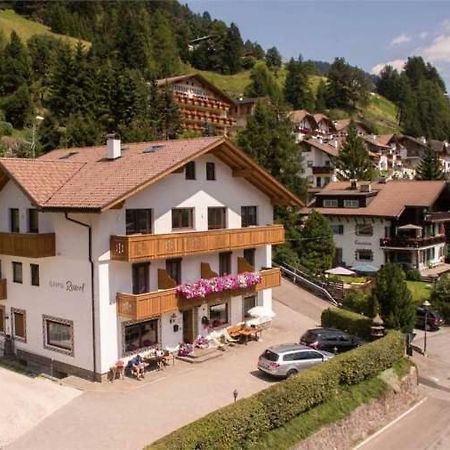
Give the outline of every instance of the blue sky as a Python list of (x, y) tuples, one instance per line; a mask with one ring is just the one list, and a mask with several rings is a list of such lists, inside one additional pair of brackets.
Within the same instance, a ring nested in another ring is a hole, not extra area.
[(444, 1), (353, 1), (251, 0), (187, 0), (187, 4), (195, 12), (209, 11), (212, 17), (237, 24), (244, 39), (256, 40), (266, 49), (275, 45), (286, 59), (301, 53), (305, 59), (332, 61), (335, 56), (343, 56), (352, 64), (357, 65), (369, 72), (374, 72), (385, 63), (392, 62), (394, 66), (401, 67), (404, 60), (410, 55), (421, 55), (433, 64), (437, 66), (450, 89), (450, 2)]

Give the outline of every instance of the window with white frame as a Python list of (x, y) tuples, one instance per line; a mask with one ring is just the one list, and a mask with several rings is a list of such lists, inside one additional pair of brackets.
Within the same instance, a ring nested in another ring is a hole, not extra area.
[(370, 249), (357, 249), (355, 253), (355, 259), (359, 261), (373, 261), (373, 251)]
[(373, 236), (373, 225), (371, 224), (356, 224), (355, 227), (355, 231), (356, 235), (361, 236)]
[(334, 208), (334, 207), (338, 207), (338, 200), (336, 199), (323, 199), (323, 207)]
[(73, 356), (74, 350), (74, 344), (73, 321), (44, 315), (43, 316), (44, 347), (44, 348)]
[(344, 199), (344, 200), (343, 204), (344, 208), (358, 208), (359, 206), (359, 200), (355, 199)]

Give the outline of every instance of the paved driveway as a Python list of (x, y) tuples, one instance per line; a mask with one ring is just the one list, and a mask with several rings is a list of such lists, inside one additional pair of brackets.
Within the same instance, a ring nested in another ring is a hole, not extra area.
[[(251, 342), (246, 346), (237, 346), (227, 350), (223, 357), (198, 365), (178, 362), (161, 373), (148, 375), (153, 382), (146, 380), (144, 384), (133, 380), (118, 381), (113, 384), (97, 385), (57, 411), (7, 448), (14, 449), (92, 449), (139, 449), (173, 430), (233, 401), (232, 391), (237, 388), (240, 399), (267, 387), (274, 381), (261, 376), (256, 369), (257, 356), (269, 345), (286, 342), (296, 342), (302, 332), (318, 323), (322, 304), (307, 316), (302, 315), (276, 300), (273, 307), (277, 315), (270, 330), (264, 333), (261, 342)], [(290, 292), (290, 298), (296, 297), (295, 304), (300, 305), (305, 291), (296, 289)], [(130, 389), (128, 383), (133, 383)]]
[(61, 386), (42, 377), (32, 378), (0, 367), (0, 448), (30, 430), (46, 417), (82, 393), (78, 390)]

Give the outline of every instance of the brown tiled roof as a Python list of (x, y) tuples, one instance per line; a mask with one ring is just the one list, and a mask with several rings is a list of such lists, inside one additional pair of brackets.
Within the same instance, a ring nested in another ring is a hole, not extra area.
[(322, 143), (317, 139), (308, 139), (302, 141), (302, 145), (305, 144), (310, 145), (326, 153), (331, 156), (336, 157), (338, 156), (341, 145), (341, 143), (340, 142), (337, 149), (335, 146), (328, 143)]
[(445, 141), (430, 139), (429, 142), (429, 144), (434, 151), (437, 152), (446, 152), (448, 147)]
[[(0, 159), (0, 169), (20, 186), (36, 205), (44, 209), (87, 209), (102, 210), (110, 208), (174, 171), (183, 167), (188, 161), (193, 160), (210, 151), (234, 169), (240, 169), (246, 179), (268, 195), (276, 203), (295, 205), (302, 205), (300, 200), (287, 190), (224, 137), (205, 137), (203, 138), (124, 144), (121, 157), (114, 160), (106, 160), (106, 145), (101, 146), (55, 150), (36, 160), (20, 159)], [(145, 152), (146, 148), (154, 151)]]
[(314, 123), (315, 121), (314, 116), (306, 110), (294, 110), (289, 113), (289, 115), (288, 115), (292, 122), (297, 123), (301, 122), (305, 117), (306, 117), (310, 118)]
[(235, 104), (235, 101), (229, 97), (226, 93), (221, 90), (202, 75), (198, 73), (188, 74), (177, 76), (160, 79), (156, 81), (156, 85), (160, 87), (178, 82), (179, 82), (194, 78), (202, 84), (206, 85), (207, 87), (217, 95), (231, 104)]
[(340, 119), (342, 120), (338, 120), (334, 121), (334, 124), (336, 131), (340, 131), (348, 127), (351, 121), (350, 119)]
[[(331, 208), (315, 207), (303, 208), (301, 212), (307, 215), (313, 208), (324, 215), (339, 216), (358, 216), (381, 217), (399, 217), (406, 206), (425, 207), (431, 207), (437, 199), (446, 186), (446, 181), (416, 181), (401, 180), (397, 181), (390, 181), (386, 183), (372, 182), (372, 191), (377, 193), (365, 208)], [(353, 192), (350, 189), (350, 182), (346, 181), (342, 182), (330, 182), (318, 195), (334, 194), (341, 195), (345, 192), (349, 195)]]

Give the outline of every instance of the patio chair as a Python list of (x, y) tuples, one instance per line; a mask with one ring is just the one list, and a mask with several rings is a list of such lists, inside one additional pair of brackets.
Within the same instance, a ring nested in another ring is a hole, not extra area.
[(222, 336), (224, 337), (225, 341), (225, 343), (229, 345), (233, 345), (240, 342), (239, 341), (239, 340), (232, 337), (230, 335), (227, 328), (226, 330), (226, 328), (222, 330)]

